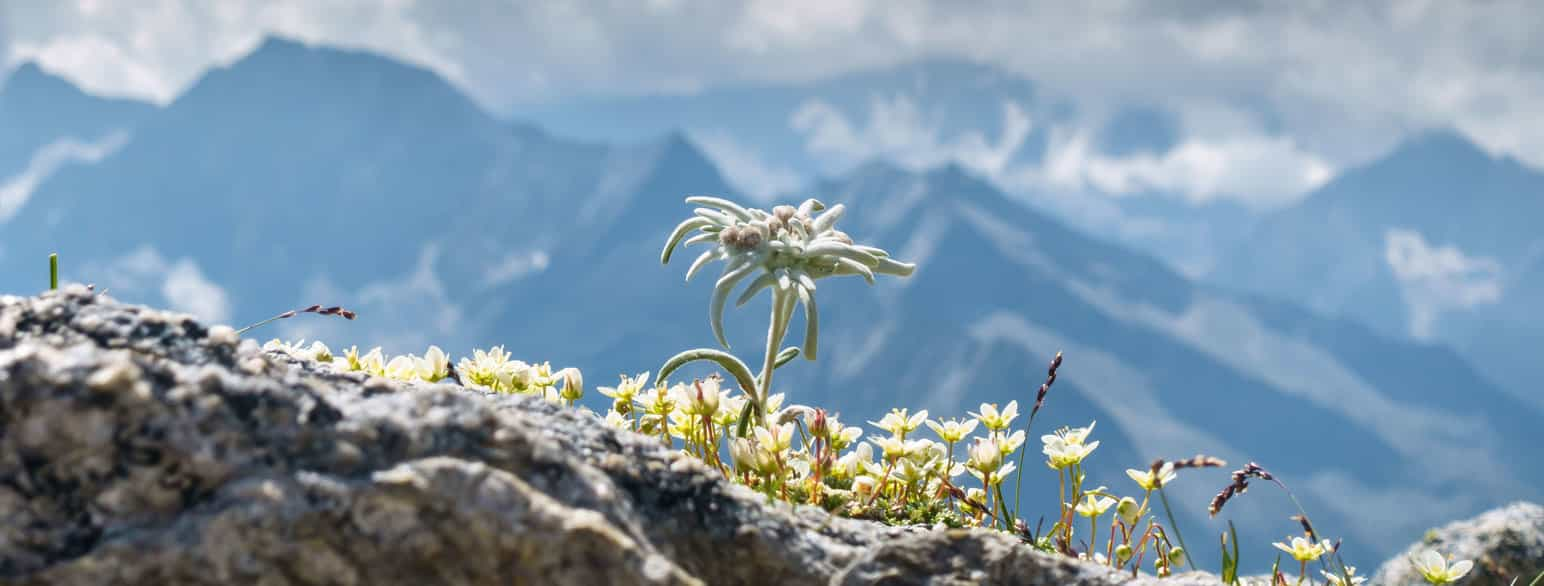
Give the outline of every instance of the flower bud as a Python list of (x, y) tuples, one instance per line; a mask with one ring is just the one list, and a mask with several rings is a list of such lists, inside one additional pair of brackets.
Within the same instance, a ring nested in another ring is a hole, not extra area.
[(1133, 553), (1132, 548), (1127, 544), (1121, 544), (1116, 547), (1114, 552), (1117, 564), (1124, 564), (1132, 557)]
[(583, 381), (582, 374), (579, 369), (570, 367), (562, 371), (563, 388), (561, 393), (561, 397), (566, 400), (571, 402), (576, 401), (583, 396)]
[(1177, 546), (1169, 550), (1168, 557), (1169, 564), (1173, 566), (1181, 566), (1185, 564), (1186, 560), (1186, 555), (1184, 549)]
[(1135, 499), (1131, 497), (1123, 497), (1117, 505), (1117, 514), (1122, 521), (1128, 527), (1134, 527), (1138, 519), (1139, 512), (1139, 505)]
[(861, 497), (866, 498), (873, 493), (877, 486), (877, 480), (870, 476), (864, 475), (855, 478), (853, 482), (852, 488), (855, 493)]

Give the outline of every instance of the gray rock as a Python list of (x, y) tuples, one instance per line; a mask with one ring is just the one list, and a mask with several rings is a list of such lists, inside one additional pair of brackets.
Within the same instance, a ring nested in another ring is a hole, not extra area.
[(493, 396), (453, 386), (396, 383), (265, 352), (183, 316), (123, 305), (76, 287), (33, 298), (0, 298), (0, 518), (0, 580), (13, 584), (872, 584), (1138, 584), (1127, 575), (1030, 550), (1009, 536), (989, 531), (900, 528), (830, 516), (821, 510), (775, 504), (645, 437), (608, 430), (587, 414), (518, 396)]
[(1471, 520), (1455, 522), (1429, 532), (1425, 539), (1409, 547), (1406, 551), (1383, 564), (1371, 582), (1382, 585), (1425, 584), (1424, 580), (1417, 574), (1409, 560), (1424, 550), (1431, 549), (1457, 560), (1464, 559), (1474, 560), (1474, 569), (1457, 584), (1469, 586), (1510, 585), (1516, 579), (1518, 585), (1525, 585), (1544, 570), (1544, 507), (1534, 503), (1519, 502), (1481, 515)]
[[(520, 396), (485, 394), (456, 386), (391, 382), (273, 353), (183, 315), (124, 305), (76, 286), (34, 298), (0, 298), (0, 584), (177, 584), (1050, 584), (1216, 584), (1216, 577), (1198, 571), (1159, 582), (1039, 552), (1000, 532), (886, 526), (772, 502), (644, 436), (606, 429), (590, 415)], [(1453, 553), (1510, 551), (1494, 563), (1539, 558), (1540, 509), (1530, 504), (1479, 518), (1479, 532), (1454, 529)], [(1531, 531), (1513, 536), (1500, 528), (1522, 518)]]

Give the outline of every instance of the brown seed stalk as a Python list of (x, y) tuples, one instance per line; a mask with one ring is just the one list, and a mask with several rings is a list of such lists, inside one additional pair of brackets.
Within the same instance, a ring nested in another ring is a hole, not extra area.
[(337, 306), (324, 307), (318, 304), (295, 310), (286, 311), (275, 316), (241, 328), (236, 332), (238, 336), (254, 328), (279, 320), (291, 318), (301, 313), (314, 313), (320, 315), (333, 315), (342, 317), (349, 320), (354, 320), (357, 316), (356, 312)]

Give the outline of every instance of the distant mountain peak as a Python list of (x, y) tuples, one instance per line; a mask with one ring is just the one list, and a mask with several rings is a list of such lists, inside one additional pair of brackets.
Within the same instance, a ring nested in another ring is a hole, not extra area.
[(1393, 151), (1388, 159), (1411, 157), (1423, 157), (1461, 158), (1465, 160), (1493, 160), (1497, 158), (1486, 152), (1477, 144), (1456, 130), (1444, 128), (1426, 131), (1406, 140)]
[(77, 94), (83, 93), (77, 86), (65, 79), (49, 72), (33, 61), (28, 61), (23, 63), (0, 83), (0, 90), (7, 93), (22, 92), (38, 94), (51, 94), (62, 92)]
[(298, 39), (276, 34), (270, 34), (266, 36), (250, 54), (279, 53), (311, 50), (313, 47)]

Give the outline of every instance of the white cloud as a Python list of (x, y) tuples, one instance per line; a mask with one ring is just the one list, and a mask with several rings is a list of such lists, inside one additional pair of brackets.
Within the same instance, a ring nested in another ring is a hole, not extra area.
[(804, 81), (931, 56), (965, 58), (992, 64), (1037, 81), (1045, 96), (1060, 96), (1084, 111), (1103, 111), (1135, 103), (1181, 113), (1201, 102), (1267, 112), (1269, 132), (1196, 134), (1190, 123), (1177, 148), (1161, 155), (1105, 161), (1091, 154), (1080, 177), (1119, 189), (1145, 184), (1180, 185), (1195, 197), (1246, 189), (1299, 190), (1331, 170), (1365, 162), (1413, 131), (1439, 126), (1456, 128), (1489, 150), (1544, 167), (1544, 121), (1534, 106), (1544, 100), (1544, 48), (1534, 32), (1544, 27), (1544, 8), (1525, 0), (1476, 3), (1436, 2), (1337, 3), (1323, 0), (1283, 3), (1231, 3), (1198, 10), (1136, 2), (1082, 3), (1000, 0), (952, 4), (937, 0), (803, 0), (799, 2), (680, 0), (641, 3), (606, 0), (434, 3), (411, 0), (237, 1), (156, 0), (145, 2), (46, 2), (9, 5), (6, 26), (11, 59), (34, 58), (95, 90), (168, 100), (205, 68), (235, 58), (270, 31), (311, 41), (378, 50), (438, 70), (496, 109), (585, 95), (689, 92), (725, 84)]
[(230, 318), (230, 302), (224, 290), (206, 278), (195, 262), (187, 258), (182, 258), (170, 266), (161, 288), (161, 295), (172, 308), (195, 315), (211, 323), (224, 323)]
[(1454, 245), (1432, 246), (1415, 230), (1392, 228), (1385, 232), (1385, 260), (1399, 283), (1410, 312), (1410, 334), (1417, 339), (1432, 339), (1436, 322), (1442, 312), (1471, 309), (1482, 304), (1495, 304), (1502, 296), (1501, 265), (1496, 259), (1468, 256)]
[(127, 142), (128, 136), (127, 132), (114, 132), (93, 142), (84, 142), (72, 137), (58, 139), (39, 149), (31, 158), (26, 168), (17, 174), (0, 182), (0, 224), (5, 223), (23, 207), (40, 184), (63, 166), (74, 163), (95, 163), (111, 154)]
[(1334, 170), (1330, 163), (1314, 154), (1305, 152), (1290, 137), (1249, 135), (1229, 136), (1216, 139), (1192, 138), (1184, 140), (1162, 153), (1140, 152), (1123, 156), (1112, 156), (1099, 153), (1092, 145), (1092, 133), (1087, 130), (1058, 127), (1051, 132), (1050, 146), (1042, 166), (1021, 169), (1007, 179), (1009, 184), (1079, 190), (1093, 189), (1106, 194), (1122, 195), (1140, 192), (1176, 193), (1198, 202), (1224, 197), (1236, 198), (1258, 206), (1289, 203), (1333, 178)]
[(82, 269), (82, 273), (97, 276), (97, 286), (109, 289), (116, 296), (151, 303), (156, 295), (168, 306), (175, 310), (191, 314), (209, 323), (226, 323), (231, 317), (229, 296), (225, 290), (205, 276), (195, 260), (184, 257), (171, 262), (150, 245), (142, 245), (128, 253), (104, 263), (90, 263)]
[(1032, 128), (1031, 122), (1023, 107), (1011, 101), (1002, 103), (1001, 129), (996, 140), (989, 139), (984, 129), (946, 129), (941, 122), (929, 118), (914, 97), (897, 95), (888, 98), (877, 96), (871, 99), (864, 124), (857, 124), (835, 107), (821, 100), (813, 99), (804, 102), (791, 117), (790, 126), (804, 135), (807, 149), (810, 153), (827, 158), (834, 172), (871, 159), (886, 159), (912, 169), (921, 169), (947, 162), (955, 162), (993, 177), (1000, 174), (1028, 136)]
[(543, 271), (548, 267), (550, 260), (549, 255), (544, 251), (538, 251), (510, 253), (497, 263), (488, 267), (484, 271), (484, 286), (492, 286), (501, 285), (523, 277)]
[[(354, 343), (364, 347), (380, 345), (389, 353), (421, 352), (431, 343), (450, 349), (463, 346), (469, 338), (468, 325), (464, 308), (452, 299), (436, 268), (441, 252), (439, 245), (429, 244), (422, 248), (414, 265), (401, 275), (367, 283), (353, 291), (339, 286), (322, 274), (312, 277), (302, 288), (302, 294), (296, 305), (321, 304), (342, 306), (357, 312), (359, 319), (352, 321), (323, 318), (286, 320), (278, 326), (285, 339), (318, 339), (340, 348)], [(543, 254), (534, 253), (525, 259), (534, 264)]]
[(700, 148), (738, 191), (764, 201), (770, 200), (773, 196), (790, 192), (804, 185), (806, 178), (794, 170), (767, 160), (753, 148), (736, 140), (727, 132), (720, 130), (692, 131), (690, 135), (691, 141)]

